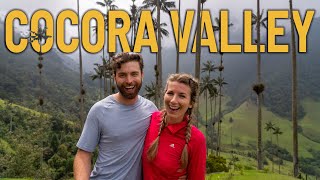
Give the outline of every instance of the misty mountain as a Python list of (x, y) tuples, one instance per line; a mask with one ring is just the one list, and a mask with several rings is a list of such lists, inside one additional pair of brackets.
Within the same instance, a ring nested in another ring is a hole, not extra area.
[[(31, 48), (27, 48), (23, 53), (18, 54), (14, 54), (3, 48), (2, 44), (0, 50), (0, 99), (7, 99), (19, 104), (32, 108), (36, 108), (38, 103), (38, 98), (40, 95), (40, 78), (38, 66), (38, 54), (34, 52)], [(79, 79), (78, 65), (72, 60), (53, 48), (51, 51), (43, 55), (42, 82), (42, 93), (44, 97), (44, 109), (48, 110), (66, 112), (77, 114), (78, 111)], [(98, 88), (98, 82), (93, 82), (89, 76), (89, 74), (84, 74), (84, 81), (86, 92), (86, 103), (91, 104), (96, 99)], [(4, 44), (4, 30), (1, 24), (0, 33), (0, 41)]]
[[(291, 53), (262, 53), (262, 78), (266, 88), (264, 94), (264, 105), (270, 110), (281, 116), (289, 118), (291, 113)], [(223, 75), (228, 85), (225, 86), (224, 91), (232, 100), (228, 103), (231, 107), (235, 108), (247, 100), (255, 100), (255, 95), (251, 88), (256, 79), (256, 53), (225, 53), (223, 56), (224, 65), (225, 69)], [(0, 86), (1, 98), (5, 98), (8, 92), (17, 97), (24, 99), (25, 94), (22, 93), (21, 83), (16, 81), (18, 76), (27, 77), (28, 81), (33, 80), (34, 82), (30, 84), (23, 84), (27, 87), (33, 88), (33, 95), (36, 96), (37, 73), (37, 56), (35, 52), (28, 50), (21, 54), (15, 55), (10, 53), (3, 48), (0, 49), (1, 67), (0, 73), (7, 78)], [(298, 53), (298, 86), (299, 99), (310, 98), (320, 99), (319, 83), (320, 75), (320, 63), (317, 59), (319, 55), (320, 42), (317, 38), (317, 33), (320, 29), (320, 18), (314, 18), (308, 37), (308, 53)], [(78, 73), (79, 69), (78, 57), (77, 53), (67, 56), (56, 50), (54, 48), (44, 56), (44, 74), (47, 83), (57, 84), (61, 87), (69, 90), (60, 92), (73, 91), (64, 96), (75, 100), (78, 93), (79, 81)], [(156, 53), (150, 53), (149, 48), (143, 48), (142, 53), (145, 65), (144, 74), (145, 72), (144, 85), (156, 80), (155, 79), (154, 66), (156, 62)], [(163, 80), (164, 84), (169, 73), (175, 72), (176, 56), (175, 48), (166, 48), (162, 48), (163, 70)], [(195, 53), (180, 53), (180, 71), (194, 74)], [(101, 63), (101, 54), (91, 54), (83, 53), (83, 64), (85, 71), (91, 75), (94, 63)], [(209, 60), (214, 61), (217, 67), (221, 56), (217, 53), (209, 53), (207, 48), (202, 48), (201, 64)], [(287, 31), (286, 36), (278, 38), (278, 43), (283, 43), (290, 44), (290, 35)], [(86, 81), (85, 85), (89, 88), (97, 87), (97, 82), (92, 82), (86, 74)], [(5, 81), (15, 87), (15, 91), (8, 91), (7, 86), (3, 84)], [(3, 36), (3, 24), (0, 27), (0, 41), (4, 43)], [(299, 103), (299, 117), (304, 117), (304, 111)], [(218, 76), (218, 72), (212, 74), (214, 78)], [(16, 75), (5, 73), (9, 70)], [(52, 90), (56, 88), (49, 87), (48, 89)], [(94, 90), (89, 91), (91, 94)], [(263, 38), (262, 42), (266, 42)], [(238, 35), (234, 34), (235, 38)], [(143, 88), (141, 93), (143, 95)]]

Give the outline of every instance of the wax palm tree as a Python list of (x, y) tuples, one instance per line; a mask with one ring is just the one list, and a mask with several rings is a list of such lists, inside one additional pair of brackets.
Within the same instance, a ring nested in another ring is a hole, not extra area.
[[(108, 15), (107, 17), (108, 11), (118, 9), (118, 6), (115, 5), (115, 0), (104, 0), (102, 1), (97, 1), (96, 3), (102, 7), (106, 8), (105, 9), (105, 13), (103, 13), (103, 14), (105, 18), (104, 20), (105, 24), (105, 30), (108, 31)], [(107, 86), (103, 86), (105, 87), (104, 91), (104, 95), (107, 96), (108, 93)], [(106, 58), (105, 53), (105, 46), (103, 46), (103, 58), (105, 58)], [(103, 66), (105, 67), (108, 65), (104, 63), (107, 62), (106, 59), (104, 59), (103, 62), (104, 62)], [(122, 22), (121, 23), (120, 19), (118, 19), (116, 20), (117, 24), (121, 24)], [(107, 79), (105, 75), (104, 80), (104, 84), (107, 84)], [(113, 55), (113, 53), (109, 53), (109, 60)], [(105, 73), (107, 73), (107, 70), (105, 70)], [(111, 91), (110, 89), (110, 93), (111, 95)], [(96, 28), (96, 26), (93, 27)]]
[[(270, 120), (269, 122), (265, 124), (265, 130), (268, 132), (270, 132), (270, 135), (271, 145), (273, 144), (272, 139), (272, 135), (275, 129), (275, 124), (273, 124)], [(274, 166), (273, 151), (271, 154), (272, 158), (271, 157), (272, 161), (272, 172), (274, 172)]]
[(292, 0), (289, 0), (290, 19), (291, 29), (291, 45), (292, 51), (291, 49), (292, 57), (292, 114), (293, 134), (293, 173), (294, 177), (298, 177), (299, 173), (299, 168), (298, 149), (298, 131), (297, 112), (297, 76), (296, 47), (295, 33), (294, 29), (293, 12), (293, 5)]
[(261, 81), (261, 50), (260, 46), (261, 42), (260, 33), (260, 29), (261, 25), (266, 28), (267, 28), (265, 21), (267, 20), (267, 16), (263, 19), (262, 20), (263, 14), (263, 10), (261, 14), (260, 11), (260, 0), (257, 0), (257, 15), (253, 14), (252, 15), (252, 25), (256, 25), (257, 39), (256, 41), (257, 45), (257, 83), (253, 85), (253, 90), (256, 92), (257, 96), (258, 111), (257, 116), (257, 135), (258, 133), (257, 140), (257, 165), (259, 170), (263, 170), (262, 153), (262, 113), (261, 109), (262, 103), (262, 93), (264, 89), (264, 85)]
[(214, 79), (214, 84), (218, 86), (219, 86), (219, 95), (218, 93), (219, 99), (219, 104), (218, 121), (218, 129), (217, 146), (217, 156), (221, 155), (220, 154), (221, 142), (221, 127), (222, 119), (221, 102), (221, 97), (223, 96), (222, 91), (223, 86), (227, 84), (228, 83), (224, 81), (224, 77), (223, 79), (220, 75), (217, 79)]
[(150, 100), (155, 100), (156, 96), (156, 88), (157, 88), (154, 82), (150, 82), (152, 83), (150, 85), (146, 85), (145, 88), (146, 93), (145, 93), (144, 97)]
[(196, 29), (197, 27), (196, 36), (196, 54), (195, 71), (195, 78), (200, 79), (200, 75), (201, 53), (201, 22), (202, 18), (201, 17), (201, 13), (203, 9), (203, 6), (206, 1), (207, 0), (198, 0), (197, 9), (197, 24)]
[[(210, 106), (211, 115), (212, 127), (212, 131), (213, 133), (211, 139), (212, 139), (212, 143), (214, 143), (214, 129), (216, 118), (215, 119), (216, 113), (216, 99), (218, 95), (218, 91), (216, 87), (217, 86), (213, 86), (213, 88), (209, 90)], [(214, 99), (214, 114), (213, 111), (213, 107), (212, 102)]]
[(280, 129), (279, 127), (275, 127), (275, 129), (273, 133), (275, 136), (276, 134), (277, 147), (278, 145), (277, 152), (277, 156), (279, 160), (279, 175), (280, 173), (280, 167), (281, 163), (280, 162), (281, 158), (279, 156), (279, 147), (280, 149), (279, 142), (279, 135), (281, 135), (283, 133)]
[[(206, 129), (205, 134), (207, 140), (208, 138), (207, 139), (208, 131), (208, 115), (207, 111), (208, 103), (207, 104), (208, 96), (208, 91), (209, 91), (214, 88), (213, 84), (213, 80), (212, 79), (211, 80), (209, 75), (208, 75), (204, 77), (203, 77), (201, 82), (200, 85), (200, 95), (204, 94), (204, 96), (206, 103), (205, 113), (206, 115), (206, 121), (205, 125)], [(208, 154), (208, 149), (207, 150), (207, 156)], [(206, 147), (208, 148), (208, 146)]]
[(161, 47), (161, 39), (160, 16), (160, 11), (164, 11), (164, 12), (169, 14), (170, 13), (169, 9), (171, 8), (175, 8), (175, 3), (174, 1), (162, 0), (143, 0), (143, 4), (142, 8), (146, 8), (147, 9), (151, 8), (152, 9), (152, 13), (156, 11), (154, 10), (157, 10), (157, 33), (158, 37), (157, 39), (158, 47), (156, 69), (157, 67), (156, 74), (158, 74), (156, 81), (157, 86), (157, 90), (158, 92), (159, 89), (160, 93), (157, 92), (158, 97), (159, 98), (159, 102), (158, 106), (161, 106), (162, 104), (161, 92), (162, 86), (162, 66)]
[(215, 67), (214, 63), (211, 61), (209, 60), (204, 63), (203, 64), (203, 68), (201, 69), (203, 73), (204, 72), (208, 72), (209, 77), (212, 77), (210, 76), (212, 71), (213, 72), (218, 68), (216, 67)]
[(180, 18), (181, 14), (180, 15), (181, 9), (181, 0), (179, 0), (179, 4), (178, 13), (179, 14), (178, 17), (178, 37), (177, 48), (176, 63), (176, 73), (179, 73), (180, 69), (179, 71), (180, 68), (179, 63), (180, 55), (180, 51), (179, 53), (180, 49), (180, 27), (181, 29), (180, 25), (181, 26), (180, 22)]
[[(82, 58), (82, 50), (81, 43), (79, 43), (79, 60), (80, 78), (80, 93), (79, 97), (80, 107), (80, 120), (83, 126), (85, 121), (84, 118), (84, 97), (85, 93), (83, 81), (83, 75)], [(78, 31), (79, 41), (81, 42), (80, 24), (80, 4), (79, 0), (77, 0), (77, 13), (79, 18), (78, 19), (79, 22), (77, 28), (78, 26)]]
[(93, 74), (90, 76), (92, 80), (99, 79), (99, 99), (102, 99), (103, 95), (102, 94), (102, 80), (104, 76), (103, 77), (104, 69), (103, 65), (101, 65), (97, 63), (93, 64), (97, 67), (94, 68), (95, 74)]
[[(218, 80), (223, 80), (222, 73), (224, 71), (223, 60), (223, 53), (221, 50), (221, 38), (220, 40), (221, 34), (221, 21), (219, 18), (215, 18), (216, 25), (213, 25), (213, 28), (214, 32), (218, 32), (219, 36), (218, 50), (220, 55), (220, 64), (218, 68), (219, 72), (219, 76)], [(221, 107), (222, 101), (222, 86), (219, 86), (219, 104), (218, 121), (218, 134), (217, 151), (220, 146), (220, 138), (221, 124), (219, 124), (223, 121), (221, 119), (222, 117)], [(231, 23), (227, 25), (229, 27), (234, 25)], [(220, 150), (216, 152), (218, 156), (220, 152)]]
[(231, 151), (233, 157), (233, 125), (232, 125), (234, 121), (235, 120), (231, 117), (229, 118), (229, 122), (231, 125), (230, 129), (231, 141), (231, 148), (232, 150)]
[[(199, 80), (200, 80), (200, 76), (201, 54), (201, 14), (201, 0), (198, 0), (197, 7), (197, 17), (196, 34), (196, 47), (195, 64), (195, 78)], [(199, 106), (198, 104), (195, 104), (195, 108), (194, 106), (195, 111), (195, 115), (197, 119), (200, 119)], [(199, 95), (197, 98), (197, 102), (199, 102)], [(198, 122), (197, 120), (196, 126), (199, 127)]]
[[(25, 38), (27, 38), (29, 43), (31, 43), (34, 41), (38, 41), (38, 42), (40, 46), (39, 52), (36, 53), (40, 56), (38, 58), (39, 62), (37, 66), (39, 70), (40, 83), (39, 86), (39, 101), (41, 116), (42, 119), (43, 117), (43, 106), (44, 102), (42, 88), (42, 73), (43, 63), (42, 65), (43, 57), (42, 46), (45, 41), (49, 38), (51, 38), (51, 36), (48, 36), (47, 33), (47, 27), (45, 26), (43, 27), (39, 24), (37, 32), (30, 31), (30, 33), (28, 37)], [(40, 166), (41, 170), (43, 167), (43, 141), (41, 141), (41, 149)], [(43, 129), (43, 122), (45, 121), (41, 121), (40, 125), (39, 123), (40, 129)], [(10, 132), (12, 129), (12, 118), (11, 116), (10, 125)]]
[(34, 41), (38, 41), (38, 42), (40, 46), (39, 52), (37, 52), (37, 53), (39, 57), (38, 58), (39, 62), (37, 66), (39, 71), (40, 84), (39, 85), (39, 104), (41, 108), (43, 104), (44, 103), (42, 89), (42, 73), (43, 63), (42, 65), (43, 57), (42, 46), (44, 42), (42, 41), (46, 41), (49, 38), (51, 38), (51, 36), (48, 36), (47, 33), (47, 27), (45, 26), (43, 27), (39, 24), (37, 32), (29, 31), (29, 34), (24, 38), (28, 39), (28, 41), (30, 44), (34, 42)]

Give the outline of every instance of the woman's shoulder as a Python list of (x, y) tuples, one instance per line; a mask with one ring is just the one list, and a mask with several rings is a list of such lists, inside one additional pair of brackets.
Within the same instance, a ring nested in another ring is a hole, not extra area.
[(156, 124), (160, 122), (161, 120), (162, 112), (160, 111), (156, 111), (152, 113), (151, 118), (151, 123), (156, 123)]

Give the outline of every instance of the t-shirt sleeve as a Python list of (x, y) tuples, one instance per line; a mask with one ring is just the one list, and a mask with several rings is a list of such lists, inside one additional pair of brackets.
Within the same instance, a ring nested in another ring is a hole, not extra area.
[(78, 148), (88, 152), (93, 152), (95, 149), (100, 139), (100, 131), (98, 117), (100, 112), (99, 109), (99, 105), (95, 104), (90, 110), (89, 112), (83, 128), (82, 133), (77, 144), (77, 146)]
[(150, 101), (150, 107), (152, 112), (158, 111), (158, 109), (152, 101)]
[(205, 179), (206, 169), (206, 141), (204, 136), (199, 130), (195, 130), (197, 131), (193, 133), (195, 137), (194, 139), (194, 143), (192, 144), (191, 151), (189, 155), (188, 170), (187, 174), (188, 178), (188, 180), (203, 180)]

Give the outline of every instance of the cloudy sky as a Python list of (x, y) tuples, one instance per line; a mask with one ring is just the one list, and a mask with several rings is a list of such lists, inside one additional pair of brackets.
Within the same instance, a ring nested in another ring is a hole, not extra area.
[[(57, 17), (58, 14), (63, 10), (68, 9), (72, 9), (76, 10), (77, 2), (76, 0), (0, 0), (0, 16), (4, 17), (10, 10), (15, 9), (21, 9), (28, 14), (29, 18), (37, 9), (46, 9), (52, 13), (53, 17)], [(237, 31), (238, 27), (242, 29), (242, 21), (243, 13), (242, 15), (244, 9), (251, 9), (255, 11), (256, 4), (256, 0), (237, 0), (239, 1), (231, 0), (207, 0), (204, 7), (206, 9), (210, 9), (212, 16), (217, 17), (220, 9), (228, 9), (229, 11), (231, 21), (236, 25), (233, 27), (233, 31)], [(307, 9), (311, 9), (320, 10), (320, 1), (316, 0), (295, 0), (294, 3), (294, 7), (299, 10), (303, 15)], [(271, 9), (288, 9), (288, 0), (261, 0), (261, 8), (266, 10)], [(103, 11), (103, 9), (98, 5), (96, 3), (97, 0), (80, 0), (80, 15), (90, 9), (97, 9)], [(196, 9), (197, 5), (197, 0), (181, 0), (181, 7), (183, 10), (188, 9)], [(133, 1), (127, 0), (115, 0), (115, 4), (120, 8), (126, 9), (128, 10)], [(171, 23), (167, 15), (163, 15), (163, 20), (169, 24), (168, 29), (171, 35), (172, 33)], [(136, 0), (136, 5), (141, 5), (143, 0)], [(315, 16), (317, 17), (320, 15), (316, 12)], [(69, 35), (74, 34), (74, 32), (69, 32)], [(178, 6), (178, 1), (176, 0), (176, 5)]]

